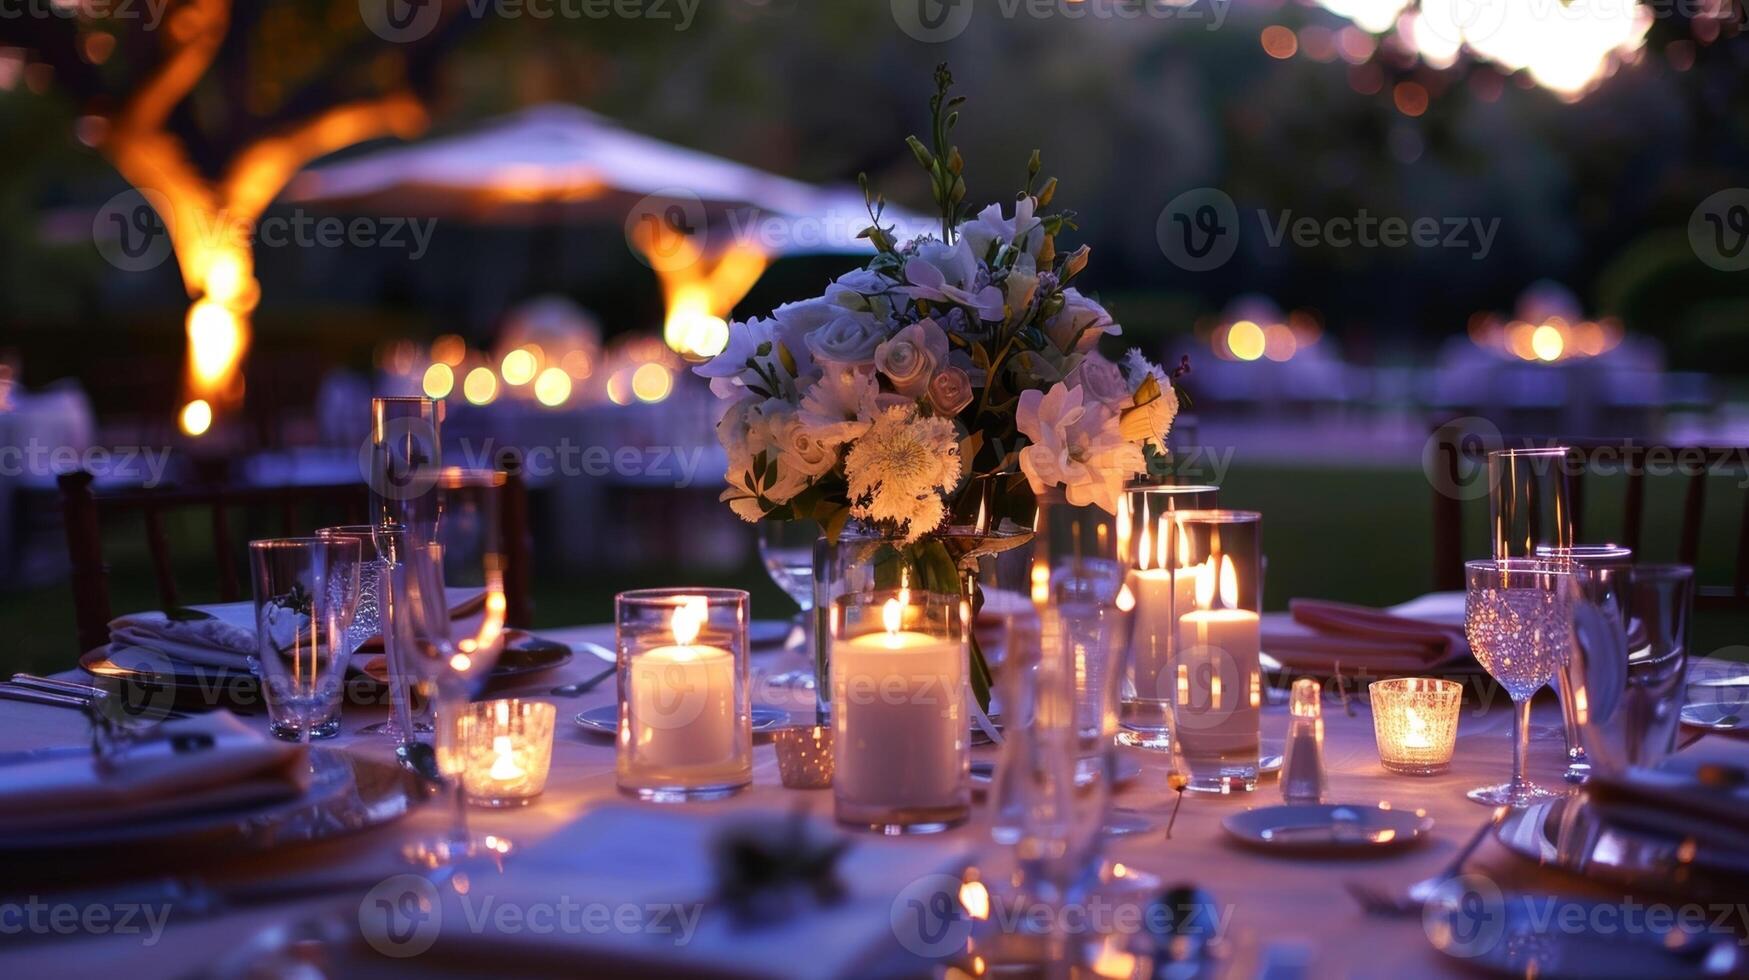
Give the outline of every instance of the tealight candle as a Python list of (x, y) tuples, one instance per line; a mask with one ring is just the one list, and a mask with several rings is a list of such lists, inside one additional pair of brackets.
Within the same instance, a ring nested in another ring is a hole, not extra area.
[[(729, 590), (650, 590), (624, 593), (617, 598), (620, 657), (620, 705), (617, 776), (622, 792), (660, 802), (728, 795), (751, 782), (750, 696), (746, 681), (746, 593)], [(713, 612), (721, 622), (712, 630)]]
[(552, 757), (556, 708), (552, 703), (514, 699), (503, 699), (473, 704), (453, 720), (451, 751), (458, 756), (461, 778), (468, 801), (479, 806), (497, 807), (525, 805), (544, 790)]
[(1373, 682), (1369, 687), (1377, 747), (1382, 766), (1394, 772), (1416, 775), (1438, 774), (1448, 769), (1453, 755), (1463, 687), (1458, 682), (1429, 678), (1398, 678)]
[[(969, 813), (969, 731), (966, 711), (967, 651), (958, 598), (900, 590), (897, 596), (845, 596), (836, 602), (831, 663), (835, 809), (840, 822), (892, 833), (918, 833), (943, 829), (963, 821)], [(877, 620), (880, 628), (868, 630), (868, 620)]]

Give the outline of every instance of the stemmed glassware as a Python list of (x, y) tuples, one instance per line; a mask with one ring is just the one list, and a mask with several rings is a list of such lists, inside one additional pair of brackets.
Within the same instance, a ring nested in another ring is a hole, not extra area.
[[(468, 830), (461, 774), (466, 758), (455, 743), (455, 721), (485, 684), (502, 650), (505, 609), (504, 565), (499, 514), (503, 473), (445, 470), (438, 481), (441, 494), (436, 540), (422, 541), (409, 532), (402, 560), (391, 565), (391, 625), (404, 667), (436, 707), (435, 745), (406, 741), (399, 752), (404, 762), (433, 783), (444, 785), (454, 793), (455, 815), (448, 835), (413, 845), (407, 855), (417, 863), (436, 868), (468, 857), (501, 855), (509, 851), (509, 842), (494, 836), (475, 836)], [(450, 593), (466, 587), (482, 591), (480, 617), (452, 621)]]
[(379, 735), (401, 741), (405, 732), (429, 733), (433, 730), (429, 717), (429, 702), (421, 712), (412, 704), (407, 673), (400, 661), (400, 651), (385, 628), (391, 566), (404, 547), (401, 543), (402, 532), (394, 528), (365, 525), (341, 525), (319, 529), (315, 537), (325, 540), (351, 540), (357, 542), (361, 557), (359, 568), (359, 596), (355, 615), (346, 636), (353, 654), (371, 639), (380, 638), (383, 645), (390, 697), (390, 715), (386, 720), (366, 725), (358, 730), (358, 734)]
[(764, 567), (776, 585), (800, 607), (789, 636), (785, 642), (785, 651), (796, 649), (806, 657), (806, 666), (771, 674), (763, 682), (773, 687), (800, 690), (816, 690), (817, 645), (820, 641), (814, 615), (815, 591), (814, 556), (821, 534), (818, 524), (812, 521), (791, 521), (765, 521), (759, 527), (758, 548)]
[(249, 547), (257, 639), (256, 665), (274, 736), (307, 744), (312, 737), (329, 737), (337, 732), (346, 670), (354, 645), (348, 638), (359, 596), (360, 553), (357, 541), (313, 538), (285, 538), (250, 541)]
[[(1491, 553), (1495, 559), (1536, 558), (1545, 553), (1569, 554), (1574, 544), (1574, 516), (1569, 474), (1575, 453), (1565, 446), (1524, 447), (1490, 451), (1487, 459), (1489, 479)], [(1562, 735), (1567, 741), (1570, 762), (1582, 762), (1583, 752), (1575, 727), (1566, 724), (1561, 730), (1547, 725), (1532, 729), (1533, 736), (1539, 739)], [(1553, 680), (1558, 696), (1566, 698), (1561, 686), (1561, 675), (1557, 672)]]
[(1465, 629), (1473, 655), (1490, 675), (1504, 687), (1515, 705), (1514, 774), (1508, 783), (1472, 789), (1467, 797), (1479, 803), (1520, 807), (1565, 795), (1533, 784), (1525, 774), (1530, 732), (1531, 696), (1551, 679), (1565, 656), (1571, 638), (1572, 566), (1530, 559), (1485, 559), (1466, 562), (1466, 598)]

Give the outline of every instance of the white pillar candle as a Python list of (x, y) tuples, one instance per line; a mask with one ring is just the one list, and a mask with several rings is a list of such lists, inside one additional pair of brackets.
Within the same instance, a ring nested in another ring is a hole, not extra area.
[(961, 763), (969, 728), (964, 708), (966, 658), (960, 641), (899, 629), (903, 611), (896, 600), (889, 600), (885, 613), (886, 630), (835, 642), (832, 652), (836, 753), (835, 794), (847, 802), (881, 807), (940, 806), (957, 802), (961, 791)]
[[(1260, 620), (1257, 612), (1236, 608), (1210, 608), (1216, 591), (1211, 573), (1198, 578), (1196, 607), (1179, 620), (1176, 681), (1182, 733), (1198, 742), (1196, 751), (1245, 751), (1258, 744), (1261, 709)], [(1229, 606), (1234, 605), (1237, 591), (1231, 559), (1223, 556), (1219, 588), (1221, 600)]]
[(1167, 520), (1161, 516), (1157, 533), (1144, 525), (1138, 552), (1139, 568), (1131, 572), (1131, 585), (1137, 617), (1133, 633), (1133, 674), (1136, 697), (1163, 701), (1173, 698), (1173, 684), (1169, 657), (1179, 618), (1196, 607), (1198, 584), (1207, 567), (1183, 564), (1191, 546), (1180, 528), (1177, 568), (1170, 567), (1166, 548)]
[(629, 659), (630, 717), (622, 720), (620, 738), (630, 740), (636, 764), (649, 774), (660, 775), (668, 771), (736, 764), (734, 659), (729, 649), (694, 643), (706, 617), (702, 605), (678, 607), (672, 621), (675, 644), (653, 648)]

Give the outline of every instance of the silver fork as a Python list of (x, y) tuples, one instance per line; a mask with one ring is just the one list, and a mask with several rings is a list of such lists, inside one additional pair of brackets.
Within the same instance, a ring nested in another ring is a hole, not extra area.
[(1343, 886), (1367, 914), (1382, 917), (1398, 917), (1418, 915), (1440, 886), (1458, 875), (1469, 858), (1508, 810), (1504, 807), (1497, 807), (1491, 817), (1480, 826), (1446, 866), (1432, 876), (1414, 883), (1401, 893), (1392, 893), (1356, 880), (1344, 880)]

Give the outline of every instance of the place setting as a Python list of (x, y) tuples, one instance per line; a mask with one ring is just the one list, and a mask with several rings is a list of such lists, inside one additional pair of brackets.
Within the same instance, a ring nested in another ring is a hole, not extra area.
[(0, 102), (14, 131), (0, 413), (0, 963), (19, 976), (300, 976), (1055, 977), (1176, 980), (1375, 976), (1749, 977), (1749, 466), (1741, 362), (1749, 193), (1727, 179), (1749, 142), (1719, 96), (1741, 87), (1742, 25), (1715, 10), (1512, 10), (1485, 24), (1424, 1), (1373, 10), (1326, 0), (1223, 8), (1149, 3), (658, 6), (245, 5), (188, 0), (143, 19), (79, 4), (0, 18)]

